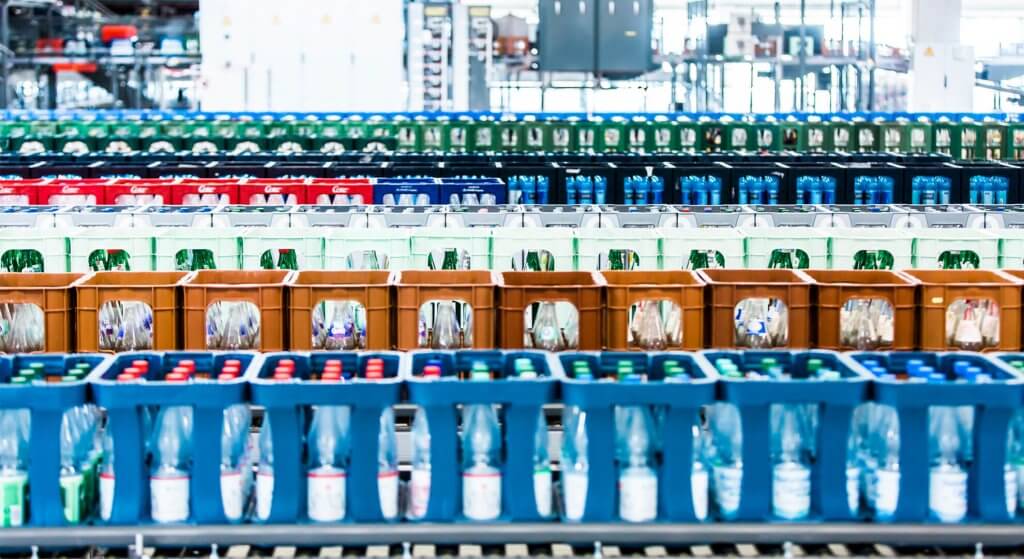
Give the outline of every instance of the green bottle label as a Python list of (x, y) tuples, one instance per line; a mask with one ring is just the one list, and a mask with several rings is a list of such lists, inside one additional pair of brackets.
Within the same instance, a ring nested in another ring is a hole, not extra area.
[(18, 472), (0, 475), (0, 527), (18, 527), (23, 525), (25, 520), (25, 490), (27, 483), (27, 474)]
[(82, 507), (83, 497), (84, 475), (75, 473), (77, 474), (62, 475), (60, 479), (61, 492), (65, 518), (69, 523), (79, 523), (82, 519)]

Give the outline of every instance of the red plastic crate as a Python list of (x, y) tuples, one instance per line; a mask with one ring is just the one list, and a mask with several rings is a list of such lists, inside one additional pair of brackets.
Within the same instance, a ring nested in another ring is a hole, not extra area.
[(287, 204), (290, 197), (294, 196), (297, 203), (304, 203), (306, 199), (307, 179), (259, 179), (255, 180), (245, 180), (239, 184), (239, 204), (246, 205), (253, 204), (252, 199), (259, 194), (266, 197), (275, 196), (282, 196)]
[[(104, 187), (106, 205), (120, 205), (117, 200), (122, 196), (156, 196), (160, 198), (153, 203), (160, 205), (173, 205), (172, 186), (171, 181), (154, 180), (120, 179)], [(135, 205), (129, 203), (125, 205)]]
[(25, 198), (23, 205), (38, 205), (38, 187), (43, 181), (31, 180), (24, 180), (22, 181), (0, 181), (0, 196), (19, 196)]
[(186, 179), (171, 185), (171, 197), (173, 205), (186, 205), (185, 198), (191, 195), (201, 196), (206, 195), (216, 195), (220, 198), (226, 196), (228, 204), (240, 204), (239, 191), (239, 180), (235, 179)]
[(370, 179), (314, 179), (306, 186), (306, 198), (303, 203), (310, 204), (318, 204), (318, 198), (322, 196), (329, 196), (333, 197), (338, 195), (361, 196), (364, 204), (373, 203), (373, 186)]
[(81, 179), (79, 180), (60, 180), (40, 184), (37, 188), (37, 205), (59, 205), (59, 202), (52, 201), (55, 196), (93, 196), (97, 205), (105, 204), (105, 190), (107, 185), (113, 182), (109, 179)]

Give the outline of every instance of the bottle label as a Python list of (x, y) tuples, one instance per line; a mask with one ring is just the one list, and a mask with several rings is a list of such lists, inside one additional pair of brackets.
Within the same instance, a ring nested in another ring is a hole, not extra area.
[(966, 516), (967, 508), (967, 473), (959, 469), (936, 468), (931, 471), (929, 489), (929, 503), (932, 516), (941, 522), (950, 523), (960, 522)]
[(463, 473), (463, 512), (465, 517), (471, 520), (488, 521), (497, 519), (501, 514), (502, 495), (501, 490), (502, 477), (500, 472)]
[(28, 474), (17, 472), (0, 476), (0, 527), (21, 527), (24, 523), (25, 504), (24, 500)]
[(236, 521), (242, 519), (243, 509), (243, 504), (244, 482), (240, 471), (237, 470), (233, 471), (221, 471), (220, 484), (223, 510), (226, 518), (230, 521)]
[(657, 502), (658, 480), (653, 471), (648, 468), (628, 468), (619, 476), (619, 483), (620, 519), (629, 522), (647, 522), (655, 520), (657, 516)]
[(346, 508), (346, 473), (338, 471), (332, 472), (311, 472), (307, 474), (307, 509), (310, 520), (317, 522), (336, 522), (344, 519)]
[(113, 474), (109, 473), (101, 473), (99, 478), (100, 514), (102, 520), (109, 521), (112, 515), (113, 504), (114, 502), (115, 478)]
[(151, 515), (154, 522), (161, 523), (168, 523), (183, 522), (189, 519), (190, 511), (190, 478), (187, 474), (177, 476), (151, 476), (150, 481), (151, 503)]
[(1017, 466), (1016, 470), (1018, 479), (1018, 501), (1021, 507), (1024, 508), (1024, 464), (1022, 464)]
[(741, 485), (743, 472), (741, 468), (729, 466), (716, 465), (713, 469), (714, 478), (715, 498), (716, 504), (723, 515), (728, 516), (736, 514), (739, 510), (741, 494)]
[(413, 469), (411, 475), (409, 491), (409, 517), (413, 519), (421, 519), (426, 517), (429, 504), (431, 488), (431, 471), (424, 469)]
[(535, 499), (537, 508), (537, 512), (540, 517), (545, 518), (550, 517), (552, 513), (552, 474), (550, 468), (539, 468), (535, 470), (533, 478)]
[(67, 475), (61, 475), (60, 479), (60, 483), (64, 513), (65, 518), (67, 522), (75, 524), (80, 522), (82, 518), (82, 508), (84, 484), (84, 476), (78, 473)]
[(386, 520), (392, 520), (398, 517), (399, 495), (399, 473), (392, 470), (390, 471), (381, 471), (378, 475), (378, 489), (380, 505), (382, 517)]
[(584, 472), (577, 472), (563, 472), (561, 477), (564, 497), (565, 514), (567, 519), (573, 521), (578, 521), (582, 520), (585, 510), (588, 488), (588, 474)]
[(691, 476), (691, 490), (692, 494), (694, 511), (696, 520), (703, 521), (707, 519), (708, 515), (709, 474), (705, 468), (696, 469), (696, 464)]
[(1017, 506), (1018, 480), (1018, 474), (1016, 470), (1012, 468), (1006, 468), (1004, 472), (1005, 496), (1008, 515), (1012, 518), (1015, 514)]
[(877, 516), (884, 519), (890, 517), (895, 514), (899, 500), (900, 486), (900, 472), (882, 469), (876, 469), (871, 477), (873, 489), (873, 496), (874, 508)]
[(773, 511), (775, 516), (787, 520), (797, 520), (805, 518), (809, 514), (811, 499), (811, 481), (810, 470), (805, 466), (794, 463), (784, 463), (775, 466), (773, 476)]
[(860, 467), (851, 466), (847, 468), (847, 480), (846, 487), (849, 509), (852, 515), (856, 515), (859, 511), (860, 507)]
[(257, 518), (262, 521), (268, 520), (270, 516), (272, 508), (274, 488), (274, 476), (273, 472), (263, 471), (258, 471), (256, 478), (256, 502)]

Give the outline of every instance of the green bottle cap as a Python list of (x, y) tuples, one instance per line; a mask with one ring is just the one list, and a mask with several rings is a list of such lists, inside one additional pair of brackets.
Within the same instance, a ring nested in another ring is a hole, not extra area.
[(28, 367), (34, 370), (36, 370), (41, 371), (45, 369), (45, 365), (43, 363), (39, 362), (33, 362), (28, 365)]
[(814, 358), (807, 361), (807, 368), (809, 372), (815, 372), (819, 370), (823, 367), (823, 360)]
[(838, 371), (830, 370), (822, 370), (819, 375), (819, 378), (823, 380), (827, 380), (831, 381), (836, 380), (841, 380), (841, 375)]
[(777, 365), (778, 362), (775, 358), (768, 357), (761, 359), (761, 367), (766, 370)]
[(18, 373), (19, 376), (23, 376), (29, 378), (34, 378), (37, 374), (35, 370), (28, 368), (21, 368)]
[(13, 385), (25, 385), (29, 383), (29, 379), (25, 377), (21, 376), (16, 376), (11, 379), (10, 383)]

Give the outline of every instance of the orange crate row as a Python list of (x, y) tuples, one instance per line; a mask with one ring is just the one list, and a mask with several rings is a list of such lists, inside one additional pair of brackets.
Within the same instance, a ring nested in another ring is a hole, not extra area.
[[(140, 349), (251, 349), (264, 351), (326, 349), (411, 349), (432, 344), (444, 335), (458, 336), (454, 343), (471, 348), (525, 348), (552, 333), (570, 348), (626, 350), (643, 348), (642, 320), (661, 321), (663, 348), (684, 350), (742, 347), (747, 336), (767, 321), (773, 347), (813, 347), (854, 350), (864, 342), (881, 349), (954, 350), (980, 336), (981, 350), (1012, 351), (1022, 348), (1021, 310), (1024, 271), (953, 271), (719, 270), (698, 271), (570, 272), (412, 271), (399, 272), (303, 271), (102, 272), (93, 274), (0, 274), (0, 351), (119, 351), (121, 342)], [(881, 314), (885, 318), (871, 328), (859, 328), (855, 321)], [(455, 315), (455, 325), (437, 321), (442, 309)], [(35, 336), (18, 336), (28, 323)], [(771, 318), (753, 316), (766, 308)]]

